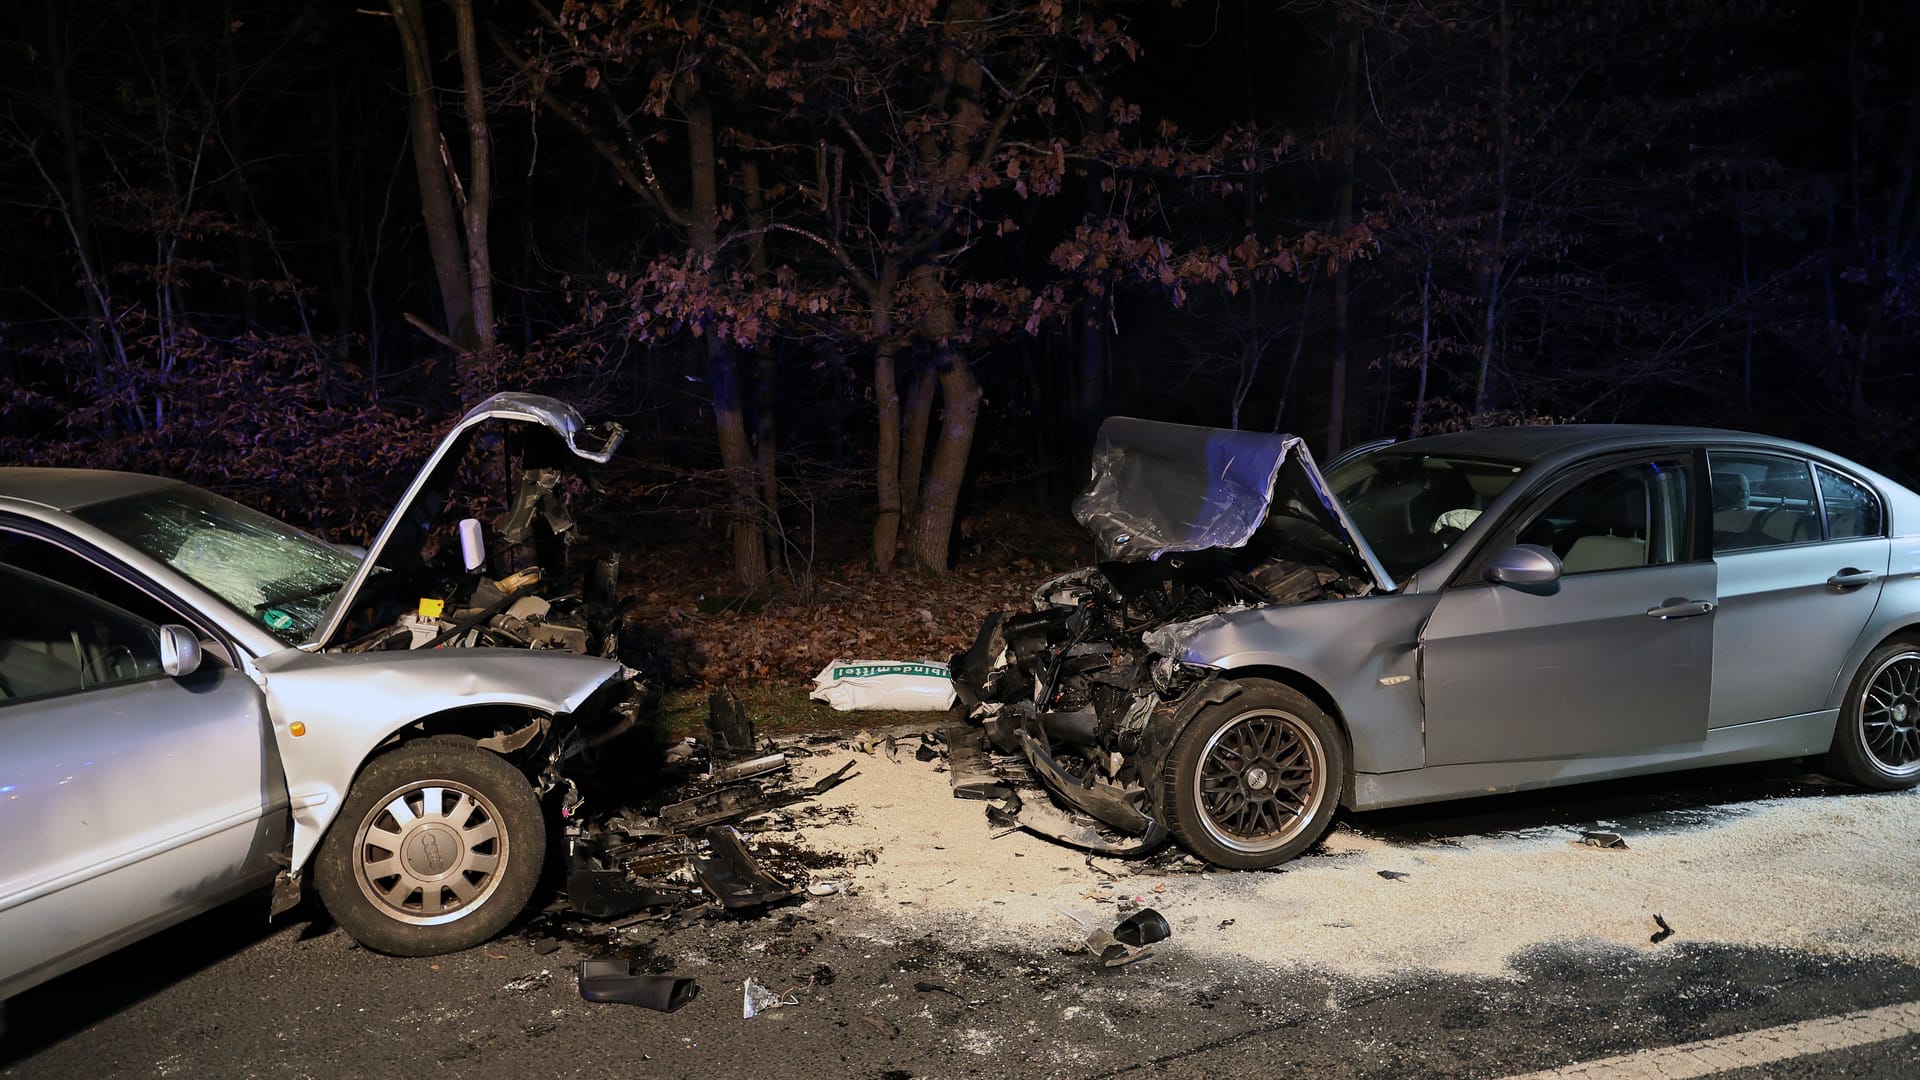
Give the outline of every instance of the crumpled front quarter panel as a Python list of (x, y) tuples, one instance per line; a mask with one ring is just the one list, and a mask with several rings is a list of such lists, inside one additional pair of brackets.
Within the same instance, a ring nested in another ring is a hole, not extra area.
[(1358, 772), (1387, 772), (1422, 767), (1425, 755), (1418, 666), (1419, 635), (1439, 598), (1435, 595), (1382, 595), (1287, 606), (1267, 606), (1222, 613), (1185, 625), (1177, 659), (1220, 669), (1229, 675), (1250, 668), (1276, 668), (1298, 673), (1322, 687), (1333, 699), (1351, 738), (1353, 767)]
[[(300, 870), (339, 810), (346, 791), (371, 752), (396, 731), (429, 715), (478, 706), (511, 705), (555, 716), (573, 712), (622, 669), (616, 661), (555, 651), (478, 648), (450, 650), (392, 651), (356, 654), (314, 654), (288, 649), (257, 662), (285, 772), (294, 825), (291, 870)], [(304, 724), (304, 735), (292, 735), (291, 724)]]

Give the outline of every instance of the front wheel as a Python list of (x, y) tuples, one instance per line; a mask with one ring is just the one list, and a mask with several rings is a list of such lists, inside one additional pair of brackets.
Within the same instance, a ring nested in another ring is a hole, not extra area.
[(370, 762), (354, 784), (337, 819), (322, 842), (316, 858), (314, 883), (329, 913), (355, 940), (376, 951), (403, 956), (426, 956), (469, 948), (497, 935), (525, 907), (536, 886), (545, 855), (546, 833), (540, 804), (527, 779), (501, 758), (463, 738), (442, 736), (404, 743)]
[(1846, 694), (1831, 748), (1823, 762), (1823, 771), (1861, 786), (1881, 790), (1907, 789), (1920, 783), (1920, 642), (1904, 639), (1885, 643), (1867, 656)]
[(1162, 773), (1158, 799), (1162, 820), (1181, 843), (1206, 861), (1228, 868), (1265, 868), (1284, 863), (1311, 847), (1329, 828), (1346, 770), (1346, 744), (1335, 722), (1306, 696), (1289, 687), (1266, 680), (1248, 679), (1237, 696), (1201, 710), (1176, 738)]

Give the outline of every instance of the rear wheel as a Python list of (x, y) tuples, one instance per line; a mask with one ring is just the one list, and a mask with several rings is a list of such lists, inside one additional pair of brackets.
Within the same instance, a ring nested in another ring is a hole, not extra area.
[(1346, 771), (1345, 741), (1333, 719), (1298, 690), (1266, 680), (1247, 679), (1236, 697), (1201, 710), (1175, 740), (1162, 774), (1159, 799), (1162, 821), (1182, 844), (1209, 863), (1232, 868), (1263, 868), (1278, 865), (1307, 850), (1330, 826)]
[(1831, 747), (1822, 765), (1826, 772), (1864, 787), (1885, 790), (1909, 789), (1920, 782), (1920, 640), (1902, 639), (1885, 643), (1868, 655), (1848, 689)]
[(396, 955), (425, 956), (468, 948), (497, 935), (525, 907), (537, 883), (546, 848), (544, 816), (528, 780), (498, 756), (462, 738), (442, 736), (405, 743), (373, 760), (356, 780), (337, 819), (322, 842), (315, 863), (315, 884), (328, 911), (351, 936), (369, 948)]

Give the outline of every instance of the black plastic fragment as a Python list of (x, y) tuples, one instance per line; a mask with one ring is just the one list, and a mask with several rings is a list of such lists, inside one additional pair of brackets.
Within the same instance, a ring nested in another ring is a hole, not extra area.
[(1153, 908), (1144, 908), (1119, 923), (1112, 932), (1114, 938), (1121, 943), (1136, 948), (1164, 940), (1170, 936), (1171, 929), (1166, 919)]
[(728, 910), (763, 906), (793, 897), (799, 892), (792, 886), (771, 876), (755, 862), (732, 831), (722, 827), (712, 827), (705, 832), (711, 854), (690, 859), (691, 868), (703, 887)]
[(1388, 870), (1381, 870), (1377, 872), (1379, 877), (1390, 881), (1406, 879), (1409, 875), (1405, 872), (1401, 872)]
[(1674, 931), (1660, 914), (1656, 913), (1653, 917), (1660, 930), (1650, 937), (1650, 943), (1657, 944), (1672, 936)]
[(737, 697), (730, 688), (724, 687), (709, 696), (709, 714), (706, 725), (715, 762), (753, 754), (755, 747), (755, 730)]
[(569, 907), (581, 915), (598, 919), (619, 917), (644, 908), (677, 905), (684, 900), (683, 894), (665, 892), (637, 884), (622, 865), (606, 866), (583, 844), (570, 851), (565, 887)]
[(698, 995), (698, 986), (694, 978), (636, 973), (628, 959), (592, 959), (580, 961), (578, 978), (581, 996), (586, 1001), (634, 1004), (658, 1011), (671, 1013), (692, 1001)]
[(1581, 845), (1606, 849), (1626, 849), (1628, 846), (1623, 838), (1616, 833), (1588, 831), (1582, 833)]

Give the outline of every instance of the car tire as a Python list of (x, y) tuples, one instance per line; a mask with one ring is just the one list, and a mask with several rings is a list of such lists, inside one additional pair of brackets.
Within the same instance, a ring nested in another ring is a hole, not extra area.
[(1902, 790), (1920, 784), (1920, 639), (1900, 638), (1881, 644), (1864, 660), (1845, 694), (1831, 747), (1821, 764), (1824, 772), (1860, 786), (1878, 790)]
[(1316, 843), (1330, 826), (1346, 776), (1346, 739), (1333, 719), (1305, 695), (1285, 685), (1262, 679), (1245, 679), (1239, 695), (1202, 709), (1176, 738), (1163, 767), (1157, 794), (1161, 820), (1178, 841), (1195, 855), (1218, 866), (1245, 869), (1267, 868), (1289, 861)]
[(459, 736), (438, 736), (404, 743), (372, 760), (353, 783), (340, 814), (320, 844), (314, 870), (316, 888), (327, 910), (347, 933), (367, 948), (399, 956), (427, 956), (470, 948), (498, 934), (524, 909), (538, 882), (547, 846), (546, 820), (528, 779), (498, 756)]

